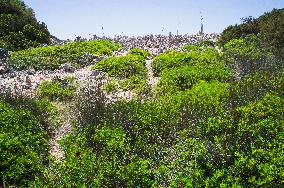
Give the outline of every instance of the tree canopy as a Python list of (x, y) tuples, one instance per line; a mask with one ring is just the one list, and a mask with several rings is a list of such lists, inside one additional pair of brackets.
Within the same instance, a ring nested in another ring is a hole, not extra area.
[(34, 13), (32, 9), (27, 6), (23, 1), (19, 0), (0, 0), (0, 48), (5, 48), (9, 50), (15, 51), (32, 47), (36, 47), (42, 44), (50, 44), (50, 34), (45, 23), (37, 21)]
[(284, 37), (283, 39), (284, 31), (284, 19), (283, 21), (284, 13), (284, 8), (280, 9), (274, 9), (270, 12), (264, 14), (258, 18), (254, 18), (250, 17), (242, 19), (242, 24), (231, 25), (224, 30), (221, 35), (221, 42), (224, 44), (233, 39), (238, 39), (247, 35), (252, 34), (259, 35), (261, 39), (262, 46), (268, 49), (272, 52), (277, 56), (283, 58), (284, 46)]

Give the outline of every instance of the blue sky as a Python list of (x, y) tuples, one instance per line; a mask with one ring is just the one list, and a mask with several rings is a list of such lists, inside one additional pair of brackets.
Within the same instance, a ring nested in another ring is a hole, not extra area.
[(37, 19), (46, 23), (51, 33), (61, 39), (74, 38), (74, 36), (82, 36), (87, 37), (94, 34), (102, 35), (102, 27), (104, 27), (104, 33), (108, 36), (112, 36), (116, 34), (133, 35), (158, 34), (168, 34), (169, 32), (176, 33), (178, 29), (180, 34), (196, 34), (200, 28), (200, 10), (204, 18), (204, 29), (206, 33), (216, 32), (220, 32), (229, 25), (241, 22), (239, 18), (250, 16), (257, 17), (266, 12), (270, 11), (274, 8), (284, 8), (284, 0), (24, 0), (25, 4), (34, 9)]

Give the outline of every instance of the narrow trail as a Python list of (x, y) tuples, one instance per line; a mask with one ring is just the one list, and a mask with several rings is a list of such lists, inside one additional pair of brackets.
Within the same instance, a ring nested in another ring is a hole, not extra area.
[(152, 87), (156, 85), (158, 83), (159, 79), (158, 77), (154, 77), (154, 73), (151, 65), (152, 65), (153, 60), (151, 58), (150, 60), (146, 60), (147, 76), (148, 81), (149, 85), (153, 86)]
[(62, 148), (59, 143), (65, 136), (71, 132), (72, 128), (72, 116), (70, 107), (68, 105), (60, 103), (59, 103), (55, 106), (57, 106), (60, 114), (61, 121), (60, 125), (55, 132), (53, 137), (50, 142), (50, 148), (49, 153), (56, 158), (60, 160), (65, 158), (64, 152), (62, 149)]
[[(61, 125), (56, 131), (52, 140), (50, 144), (51, 145), (50, 154), (60, 160), (65, 158), (64, 153), (59, 143), (67, 134), (71, 132), (72, 128), (72, 111), (71, 107), (65, 104), (59, 103), (57, 105), (59, 109), (62, 119), (64, 119), (61, 124)], [(151, 65), (153, 60), (152, 59), (150, 60), (146, 60), (147, 75), (147, 79), (149, 84), (152, 88), (158, 83), (159, 79), (159, 78), (154, 76), (153, 70)], [(113, 102), (122, 98), (127, 99), (131, 99), (135, 96), (132, 92), (128, 91), (119, 91), (114, 95), (112, 95), (106, 94), (106, 98), (110, 101), (108, 102)], [(81, 69), (81, 72), (83, 72), (88, 75), (90, 75), (90, 67), (85, 67), (87, 68)], [(107, 80), (102, 81), (106, 83)]]
[[(56, 130), (50, 142), (50, 148), (49, 153), (56, 158), (60, 160), (64, 159), (65, 157), (63, 149), (60, 145), (60, 141), (70, 133), (71, 133), (72, 129), (72, 124), (74, 121), (74, 110), (71, 103), (56, 102), (55, 104), (58, 109), (60, 118), (60, 124), (58, 128)], [(92, 65), (85, 67), (75, 71), (72, 75), (76, 78), (77, 83), (79, 87), (85, 87), (86, 82), (87, 83), (93, 83), (97, 82), (97, 78), (95, 77), (99, 75), (96, 71), (91, 70)]]
[[(88, 87), (88, 84), (93, 84), (99, 81), (96, 79), (101, 76), (101, 72), (91, 70), (92, 65), (79, 69), (78, 69), (73, 72), (67, 72), (63, 70), (49, 71), (35, 71), (34, 73), (30, 74), (24, 71), (18, 71), (11, 74), (1, 75), (0, 80), (0, 86), (2, 89), (0, 92), (7, 93), (11, 93), (16, 96), (17, 95), (21, 95), (29, 97), (36, 97), (36, 88), (44, 81), (51, 80), (57, 77), (63, 78), (68, 76), (75, 77), (80, 87)], [(73, 111), (71, 106), (65, 103), (61, 102), (55, 102), (56, 107), (58, 107), (60, 119), (61, 119), (59, 125), (53, 134), (53, 136), (50, 142), (50, 148), (49, 153), (56, 158), (60, 160), (65, 158), (62, 148), (59, 143), (67, 135), (71, 132), (72, 128), (72, 124), (74, 116)], [(106, 99), (112, 103), (118, 100), (122, 99), (131, 100), (137, 95), (131, 91), (126, 91), (120, 90), (113, 94), (109, 94), (105, 93)], [(153, 60), (146, 60), (147, 75), (147, 79), (149, 84), (152, 88), (158, 83), (159, 78), (155, 77), (154, 76), (153, 70), (151, 65)], [(109, 81), (107, 76), (99, 82), (103, 84)], [(125, 55), (126, 54), (120, 54), (120, 56)]]

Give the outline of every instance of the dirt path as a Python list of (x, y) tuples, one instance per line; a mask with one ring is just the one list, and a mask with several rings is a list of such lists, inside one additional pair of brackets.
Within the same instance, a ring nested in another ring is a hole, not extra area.
[[(78, 69), (73, 72), (66, 72), (62, 70), (50, 71), (40, 71), (29, 73), (24, 71), (20, 71), (5, 75), (0, 75), (0, 93), (10, 93), (13, 95), (21, 95), (29, 97), (36, 97), (36, 89), (42, 82), (47, 80), (51, 80), (56, 77), (64, 78), (68, 76), (75, 77), (80, 87), (88, 87), (88, 84), (98, 82), (97, 78), (101, 76), (101, 71), (92, 71), (90, 66), (84, 68)], [(64, 153), (59, 143), (67, 134), (71, 132), (72, 128), (72, 123), (74, 116), (73, 111), (70, 106), (70, 104), (66, 104), (59, 102), (54, 103), (58, 108), (60, 114), (61, 122), (59, 127), (55, 132), (53, 137), (50, 143), (50, 149), (49, 153), (54, 156), (60, 160), (65, 158)], [(110, 102), (114, 102), (121, 99), (131, 100), (136, 96), (134, 92), (129, 91), (125, 91), (121, 90), (111, 95), (105, 93), (106, 99)], [(157, 84), (158, 78), (154, 76), (153, 71), (151, 66), (152, 60), (146, 60), (146, 67), (148, 71), (147, 76), (148, 82), (152, 87)], [(100, 80), (102, 84), (108, 81), (107, 75), (103, 80)]]
[(59, 141), (65, 137), (65, 136), (71, 132), (72, 128), (72, 121), (73, 119), (70, 107), (68, 105), (60, 103), (55, 104), (58, 108), (60, 115), (61, 122), (59, 127), (58, 128), (55, 132), (53, 137), (50, 142), (50, 148), (49, 153), (58, 159), (60, 159), (60, 160), (65, 158), (64, 151), (63, 152), (61, 145), (60, 147)]
[(146, 60), (147, 76), (149, 85), (153, 86), (152, 87), (158, 83), (159, 79), (158, 77), (154, 77), (154, 75), (153, 70), (151, 65), (153, 61), (152, 59), (150, 60)]

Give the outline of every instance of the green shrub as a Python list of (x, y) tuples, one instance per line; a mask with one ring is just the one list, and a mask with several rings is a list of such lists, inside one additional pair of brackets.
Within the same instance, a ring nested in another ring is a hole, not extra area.
[(201, 46), (195, 45), (187, 45), (183, 47), (185, 48), (184, 49), (189, 52), (194, 53), (202, 51), (202, 50)]
[(132, 48), (129, 52), (128, 54), (139, 55), (143, 57), (145, 59), (150, 56), (150, 53), (147, 51), (137, 48)]
[(230, 100), (229, 99), (230, 89), (229, 91), (230, 83), (221, 83), (217, 81), (205, 82), (207, 81), (200, 81), (196, 84), (189, 90), (175, 94), (177, 95), (176, 100), (179, 101), (175, 103), (179, 104), (179, 106), (182, 116), (182, 122), (192, 121), (194, 122), (198, 121), (202, 121), (204, 118), (216, 115), (226, 110), (227, 105)]
[(208, 47), (212, 48), (215, 47), (216, 43), (216, 42), (209, 40), (203, 40), (199, 42), (195, 45), (203, 47)]
[(64, 100), (71, 99), (74, 95), (76, 91), (76, 86), (73, 78), (67, 78), (63, 79), (55, 79), (51, 81), (44, 81), (37, 89), (37, 91), (38, 95), (42, 98), (46, 98), (45, 97), (52, 101), (57, 100)]
[(118, 57), (111, 57), (107, 59), (101, 61), (95, 65), (92, 69), (106, 72), (111, 76), (123, 79), (126, 78), (137, 75), (144, 77), (146, 76), (147, 70), (145, 66), (145, 60), (143, 57), (136, 55), (126, 55), (128, 56)]
[(173, 68), (190, 65), (193, 65), (197, 63), (215, 63), (219, 61), (219, 56), (218, 52), (214, 49), (210, 48), (206, 48), (202, 49), (199, 47), (190, 45), (185, 47), (186, 48), (188, 52), (169, 51), (159, 55), (153, 59), (152, 67), (155, 76), (161, 76), (163, 72), (169, 70)]
[(184, 46), (184, 49), (189, 52), (194, 53), (199, 53), (207, 49), (214, 49), (214, 48), (217, 44), (218, 43), (213, 41), (207, 40), (203, 40), (197, 43), (192, 45), (188, 45)]
[[(231, 84), (231, 101), (232, 99), (231, 105), (234, 107), (242, 106), (254, 101), (257, 99), (261, 99), (267, 92), (271, 92), (272, 91), (276, 93), (280, 93), (281, 81), (282, 80), (283, 81), (281, 74), (277, 73), (278, 71), (273, 72), (265, 71), (260, 71), (247, 75), (240, 80), (236, 81)], [(282, 74), (283, 75), (283, 71), (280, 71)]]
[(172, 68), (181, 66), (188, 65), (192, 63), (193, 55), (185, 52), (170, 51), (159, 55), (153, 59), (152, 67), (155, 76), (160, 76), (163, 70), (170, 69)]
[(238, 25), (230, 26), (223, 31), (220, 38), (221, 43), (225, 44), (231, 40), (243, 38), (251, 34), (256, 35), (260, 35), (261, 46), (267, 50), (273, 53), (275, 56), (283, 59), (284, 42), (283, 38), (284, 28), (284, 23), (282, 18), (284, 14), (284, 9), (282, 8), (280, 9), (274, 9), (270, 12), (268, 12), (255, 19), (250, 17), (243, 19), (243, 23)]
[(138, 76), (133, 76), (129, 78), (121, 81), (119, 83), (121, 88), (125, 90), (133, 90), (137, 92), (137, 94), (149, 94), (149, 93), (151, 89), (147, 81), (144, 77)]
[(47, 185), (51, 186), (62, 187), (76, 186), (83, 187), (101, 187), (126, 186), (151, 187), (153, 180), (148, 161), (130, 154), (130, 143), (125, 132), (121, 126), (103, 124), (99, 127), (97, 126), (89, 125), (85, 131), (89, 130), (93, 131), (91, 137), (88, 136), (90, 132), (76, 131), (62, 142), (64, 149), (66, 158), (64, 162), (54, 163), (50, 174), (46, 174), (46, 177), (38, 177), (34, 184), (41, 186)]
[[(258, 101), (236, 109), (235, 113), (217, 113), (220, 115), (204, 118), (193, 125), (188, 124), (187, 128), (178, 132), (178, 138), (173, 148), (172, 155), (176, 156), (168, 166), (168, 170), (175, 170), (169, 173), (173, 178), (171, 184), (176, 187), (184, 186), (201, 187), (235, 186), (246, 187), (255, 187), (259, 186), (268, 187), (281, 186), (283, 183), (283, 158), (280, 156), (283, 155), (283, 119), (281, 119), (281, 107), (284, 101), (278, 96), (268, 94)], [(195, 99), (188, 99), (194, 102)]]
[(225, 44), (224, 48), (225, 48), (223, 56), (223, 58), (228, 65), (229, 66), (235, 71), (237, 75), (241, 77), (261, 69), (266, 69), (272, 66), (273, 64), (273, 55), (263, 48), (261, 46), (259, 37), (258, 37), (254, 35), (248, 35), (247, 37), (239, 39), (234, 39), (229, 42)]
[(103, 87), (104, 91), (106, 91), (108, 93), (113, 93), (117, 91), (118, 89), (118, 85), (116, 81), (109, 81), (108, 83), (104, 84), (104, 89)]
[(107, 40), (97, 40), (93, 41), (89, 41), (68, 43), (68, 44), (61, 46), (50, 46), (37, 48), (15, 52), (11, 52), (8, 62), (9, 65), (18, 70), (28, 69), (30, 67), (34, 67), (36, 70), (51, 69), (51, 70), (58, 69), (60, 65), (66, 63), (70, 63), (76, 67), (81, 67), (91, 62), (93, 55), (111, 55), (113, 51), (118, 49), (121, 46), (119, 45)]
[(37, 119), (37, 117), (31, 115), (31, 112), (27, 110), (19, 108), (15, 109), (0, 100), (0, 157), (1, 164), (0, 162), (0, 181), (8, 186), (27, 186), (28, 181), (32, 179), (43, 171), (46, 160), (46, 156), (48, 151), (47, 133)]
[(284, 40), (282, 36), (283, 36), (284, 32), (284, 22), (282, 18), (284, 15), (284, 9), (282, 8), (280, 9), (274, 9), (270, 12), (263, 15), (259, 17), (259, 26), (261, 35), (261, 39), (263, 46), (275, 55), (275, 56), (283, 59), (284, 57)]
[(220, 42), (223, 44), (224, 44), (234, 39), (239, 39), (248, 35), (254, 34), (255, 35), (259, 34), (260, 32), (259, 24), (258, 20), (251, 17), (246, 18), (242, 19), (242, 23), (238, 25), (237, 24), (228, 26), (221, 34), (220, 38)]
[(172, 91), (174, 92), (180, 90), (185, 90), (189, 89), (196, 83), (200, 80), (210, 81), (213, 80), (217, 80), (221, 82), (226, 82), (230, 80), (231, 74), (229, 70), (222, 64), (221, 63), (217, 64), (207, 64), (199, 63), (192, 66), (186, 66), (175, 68), (172, 69), (165, 72), (162, 75), (157, 89), (161, 92), (167, 92)]
[(51, 134), (57, 128), (59, 120), (58, 117), (58, 110), (55, 105), (54, 105), (49, 101), (46, 99), (33, 99), (26, 97), (22, 96), (18, 96), (16, 97), (9, 94), (5, 94), (4, 96), (1, 96), (2, 100), (7, 104), (11, 105), (13, 108), (18, 109), (25, 109), (29, 111), (33, 117), (37, 117), (36, 118), (44, 129), (46, 131)]

